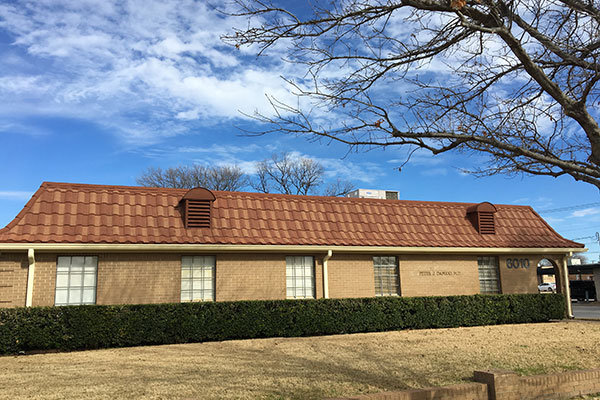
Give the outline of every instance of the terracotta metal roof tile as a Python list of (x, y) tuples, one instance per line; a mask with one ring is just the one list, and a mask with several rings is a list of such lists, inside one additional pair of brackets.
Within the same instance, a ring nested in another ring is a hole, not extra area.
[(571, 248), (584, 246), (561, 237), (528, 206), (496, 206), (496, 235), (480, 235), (466, 217), (466, 210), (472, 203), (447, 203), (299, 196), (254, 193), (216, 192), (212, 215), (212, 228), (184, 228), (179, 202), (188, 190), (56, 183), (44, 183), (15, 219), (0, 231), (0, 242), (93, 243), (202, 243), (225, 244), (293, 244), (371, 246), (483, 247), (540, 247)]

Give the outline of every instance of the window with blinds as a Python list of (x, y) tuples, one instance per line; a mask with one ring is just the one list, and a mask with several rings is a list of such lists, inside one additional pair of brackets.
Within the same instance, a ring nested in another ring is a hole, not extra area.
[(181, 302), (198, 301), (213, 301), (215, 293), (215, 270), (216, 260), (215, 256), (182, 256), (181, 283)]
[(498, 257), (478, 257), (478, 264), (480, 287), (480, 294), (496, 294), (501, 293), (500, 286), (499, 278)]
[(314, 267), (314, 260), (312, 256), (286, 256), (286, 297), (289, 299), (315, 298)]
[(400, 295), (399, 274), (397, 257), (393, 256), (375, 256), (373, 257), (375, 286), (375, 292), (376, 296), (396, 296)]
[(94, 304), (96, 303), (96, 289), (98, 256), (60, 256), (57, 258), (56, 273), (55, 300), (55, 306)]

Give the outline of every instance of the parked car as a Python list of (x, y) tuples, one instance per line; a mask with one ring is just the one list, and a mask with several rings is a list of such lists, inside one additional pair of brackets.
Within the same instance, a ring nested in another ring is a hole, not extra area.
[(542, 283), (538, 285), (538, 288), (539, 292), (556, 292), (556, 284), (551, 282), (549, 283)]

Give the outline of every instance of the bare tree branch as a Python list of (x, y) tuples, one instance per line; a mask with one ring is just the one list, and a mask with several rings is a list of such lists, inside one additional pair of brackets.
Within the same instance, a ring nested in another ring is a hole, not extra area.
[[(288, 81), (299, 103), (294, 106), (269, 96), (273, 113), (251, 115), (268, 127), (252, 134), (280, 132), (304, 136), (311, 140), (336, 141), (348, 145), (352, 150), (385, 146), (404, 146), (428, 150), (434, 155), (450, 151), (487, 155), (487, 162), (470, 171), (478, 175), (522, 173), (557, 177), (567, 175), (600, 188), (600, 128), (597, 121), (600, 96), (600, 9), (597, 2), (576, 0), (346, 0), (321, 6), (317, 0), (311, 15), (301, 16), (263, 1), (237, 0), (240, 15), (260, 20), (260, 25), (237, 31), (223, 39), (236, 46), (257, 45), (261, 55), (280, 44), (287, 45), (286, 61), (305, 67), (306, 77)], [(433, 64), (439, 72), (428, 72)]]
[(164, 170), (159, 167), (151, 167), (142, 173), (136, 180), (139, 185), (150, 187), (185, 188), (204, 187), (210, 190), (225, 191), (237, 191), (248, 185), (248, 178), (238, 166), (222, 166), (210, 167), (198, 165), (192, 166), (181, 166), (168, 168)]
[(271, 158), (257, 163), (256, 181), (251, 182), (251, 186), (256, 190), (264, 193), (277, 192), (287, 194), (306, 195), (314, 192), (317, 187), (323, 183), (324, 168), (317, 161), (307, 158), (294, 158), (288, 153), (274, 154)]

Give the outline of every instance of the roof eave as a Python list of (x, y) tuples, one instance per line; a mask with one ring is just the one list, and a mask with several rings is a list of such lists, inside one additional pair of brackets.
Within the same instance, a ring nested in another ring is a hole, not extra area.
[(65, 251), (86, 253), (95, 252), (109, 252), (113, 253), (120, 252), (193, 252), (210, 253), (223, 252), (294, 252), (303, 253), (326, 252), (330, 249), (334, 252), (380, 254), (384, 253), (403, 254), (417, 254), (421, 253), (430, 254), (559, 254), (586, 252), (588, 248), (558, 247), (453, 247), (412, 247), (390, 246), (338, 246), (316, 245), (246, 245), (224, 244), (112, 244), (90, 243), (0, 243), (0, 251), (25, 251), (31, 248), (39, 252), (52, 252)]

